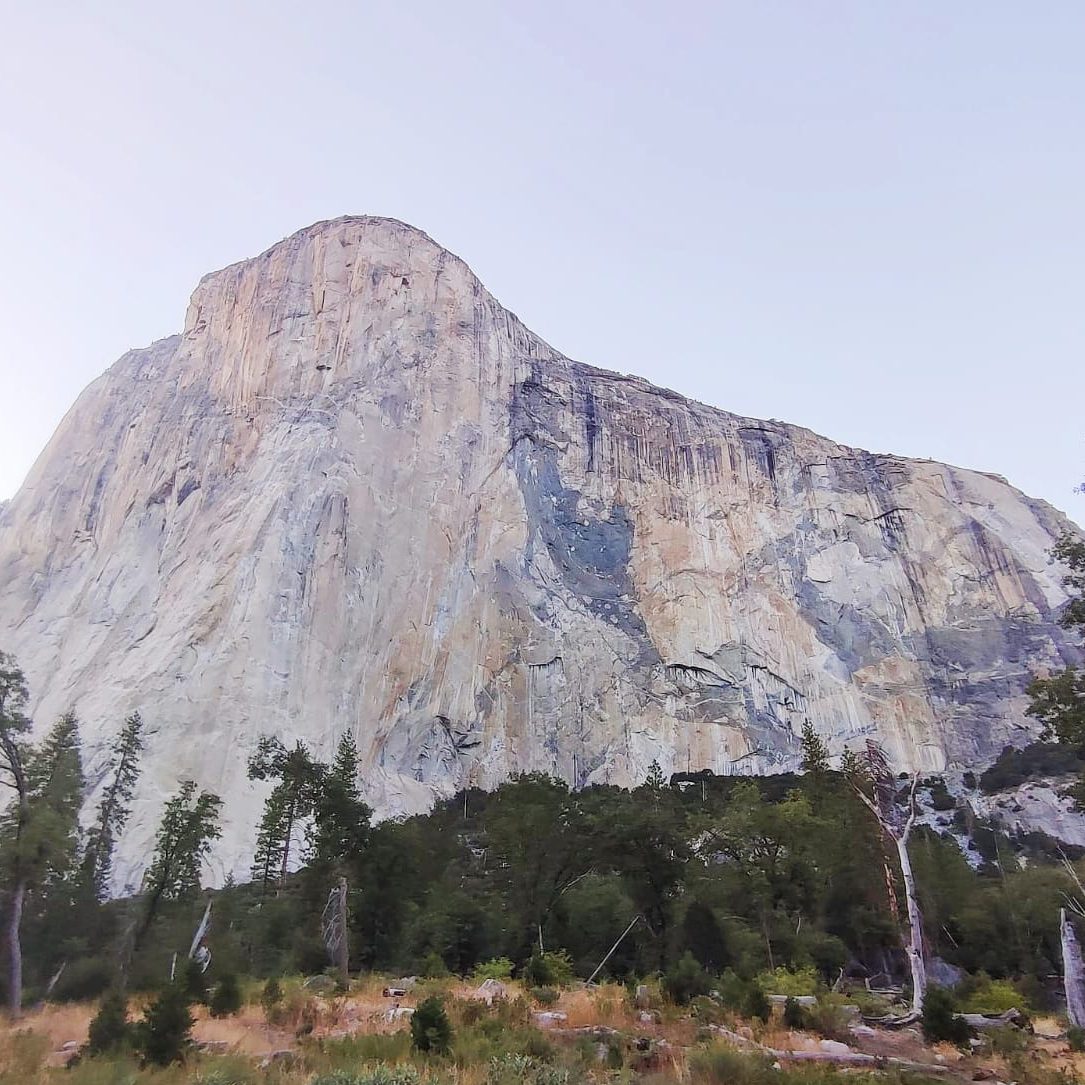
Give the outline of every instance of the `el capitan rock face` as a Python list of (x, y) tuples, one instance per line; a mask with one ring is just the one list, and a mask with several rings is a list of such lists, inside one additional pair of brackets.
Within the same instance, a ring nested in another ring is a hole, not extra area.
[(809, 717), (834, 752), (876, 736), (901, 768), (974, 768), (1036, 729), (1023, 713), (1030, 665), (1062, 666), (1074, 653), (1055, 620), (1066, 595), (1046, 552), (1069, 521), (991, 475), (843, 447), (799, 427), (742, 418), (562, 357), (495, 302), (463, 263), (420, 232), (390, 219), (348, 218), (318, 224), (198, 284), (181, 334), (127, 354), (80, 396), (13, 501), (0, 514), (0, 642), (26, 669), (39, 725), (71, 706), (82, 720), (91, 782), (104, 772), (105, 748), (127, 713), (140, 708), (149, 726), (145, 771), (118, 870), (130, 885), (145, 860), (164, 797), (186, 776), (225, 796), (227, 822), (218, 871), (243, 869), (264, 792), (245, 779), (245, 763), (259, 733), (302, 738), (327, 757), (345, 728), (357, 734), (367, 796), (380, 813), (418, 809), (466, 784), (490, 787), (515, 771), (548, 771), (576, 784), (638, 782), (654, 758), (665, 770), (767, 771), (796, 765), (801, 722)]

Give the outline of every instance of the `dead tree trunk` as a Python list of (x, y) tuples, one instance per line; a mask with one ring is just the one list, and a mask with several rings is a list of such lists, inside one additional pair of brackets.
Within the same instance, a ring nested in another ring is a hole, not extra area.
[(1085, 972), (1080, 945), (1065, 909), (1060, 909), (1060, 929), (1065, 991), (1068, 1017), (1072, 1025), (1079, 1028), (1085, 1027)]
[(921, 1013), (927, 986), (927, 981), (923, 948), (922, 924), (915, 883), (908, 850), (908, 837), (914, 818), (914, 814), (909, 819), (904, 833), (895, 839), (904, 884), (908, 918), (909, 935), (906, 950), (909, 962), (913, 987), (912, 1009), (914, 1013)]
[(347, 903), (347, 878), (340, 877), (338, 885), (338, 912), (337, 917), (339, 942), (337, 963), (339, 968), (341, 984), (345, 990), (349, 985), (349, 949)]
[[(902, 941), (908, 958), (913, 990), (911, 1016), (918, 1016), (922, 1011), (927, 985), (921, 916), (913, 871), (908, 850), (908, 840), (917, 817), (916, 794), (919, 776), (913, 773), (908, 800), (907, 815), (903, 814), (896, 802), (895, 781), (882, 750), (873, 743), (868, 743), (866, 766), (869, 776), (854, 776), (851, 781), (855, 793), (874, 815), (883, 834), (893, 841), (896, 848), (905, 892), (908, 922), (906, 930), (902, 930)], [(867, 788), (873, 784), (873, 796), (867, 793)]]
[(12, 1018), (17, 1019), (21, 1016), (22, 1002), (22, 957), (20, 929), (27, 882), (21, 877), (13, 888), (7, 933), (7, 945), (9, 957), (9, 1008)]

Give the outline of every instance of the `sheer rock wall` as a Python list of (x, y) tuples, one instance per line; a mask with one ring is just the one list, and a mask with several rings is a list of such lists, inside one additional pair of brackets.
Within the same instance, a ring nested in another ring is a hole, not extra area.
[(1023, 714), (1029, 666), (1062, 666), (1074, 653), (1055, 621), (1066, 596), (1046, 552), (1069, 521), (995, 476), (845, 447), (794, 426), (739, 417), (561, 356), (495, 302), (463, 263), (420, 232), (390, 219), (348, 218), (309, 227), (257, 257), (208, 276), (195, 289), (182, 333), (126, 355), (82, 393), (0, 520), (0, 646), (15, 653), (29, 676), (39, 727), (70, 706), (82, 719), (90, 780), (100, 782), (107, 746), (125, 714), (139, 707), (149, 724), (146, 769), (118, 869), (122, 884), (137, 879), (164, 799), (186, 775), (226, 797), (227, 826), (215, 873), (243, 869), (264, 791), (245, 780), (245, 763), (259, 733), (302, 738), (327, 757), (345, 728), (358, 736), (367, 795), (381, 814), (417, 810), (467, 784), (491, 787), (514, 771), (545, 770), (576, 784), (636, 782), (656, 759), (665, 771), (765, 772), (795, 766), (801, 722), (809, 717), (834, 752), (877, 736), (900, 768), (975, 768), (1036, 730)]

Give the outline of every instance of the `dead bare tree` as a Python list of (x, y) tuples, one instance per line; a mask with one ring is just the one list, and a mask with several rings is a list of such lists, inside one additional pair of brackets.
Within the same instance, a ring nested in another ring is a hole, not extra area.
[(1063, 866), (1077, 888), (1078, 895), (1063, 894), (1068, 907), (1060, 909), (1060, 938), (1063, 963), (1064, 988), (1067, 1006), (1067, 1014), (1071, 1024), (1078, 1028), (1085, 1027), (1085, 970), (1080, 943), (1073, 925), (1067, 913), (1067, 908), (1080, 918), (1085, 919), (1085, 887), (1069, 859), (1063, 853), (1062, 858)]
[(897, 852), (905, 894), (908, 921), (906, 930), (902, 930), (902, 937), (909, 963), (913, 990), (911, 1016), (917, 1017), (922, 1011), (927, 984), (921, 913), (919, 908), (915, 880), (908, 850), (908, 841), (917, 817), (916, 793), (919, 779), (918, 774), (912, 773), (907, 801), (903, 807), (897, 800), (897, 783), (883, 751), (877, 743), (868, 740), (865, 756), (856, 759), (855, 767), (848, 772), (849, 780), (856, 794), (874, 815), (884, 836), (893, 842)]

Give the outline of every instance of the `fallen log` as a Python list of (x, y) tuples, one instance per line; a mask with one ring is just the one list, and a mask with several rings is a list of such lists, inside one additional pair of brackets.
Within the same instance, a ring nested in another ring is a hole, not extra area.
[(836, 1065), (869, 1066), (876, 1068), (892, 1067), (935, 1074), (945, 1074), (951, 1072), (949, 1067), (939, 1064), (922, 1063), (890, 1056), (877, 1056), (859, 1052), (832, 1052), (790, 1051), (772, 1048), (720, 1026), (710, 1026), (711, 1030), (740, 1046), (752, 1048), (780, 1062), (816, 1062)]
[(956, 1017), (965, 1020), (970, 1027), (978, 1030), (993, 1029), (1008, 1026), (1016, 1026), (1021, 1027), (1028, 1019), (1017, 1008), (1012, 1008), (999, 1015), (988, 1015), (973, 1013), (957, 1013)]

